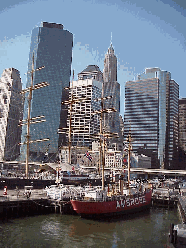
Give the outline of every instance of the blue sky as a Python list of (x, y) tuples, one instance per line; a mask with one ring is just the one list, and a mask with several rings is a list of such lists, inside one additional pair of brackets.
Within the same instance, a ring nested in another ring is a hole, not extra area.
[(88, 64), (97, 64), (103, 71), (104, 57), (110, 44), (111, 36), (112, 31), (112, 41), (118, 61), (118, 81), (121, 86), (121, 113), (123, 116), (124, 110), (124, 96), (125, 82), (129, 80), (133, 80), (136, 75), (144, 72), (145, 67), (159, 67), (160, 69), (170, 71), (173, 79), (180, 85), (180, 97), (186, 97), (186, 82), (185, 78), (186, 64), (186, 1), (179, 0), (94, 0), (8, 0), (0, 2), (0, 21), (1, 25), (0, 34), (0, 75), (5, 68), (14, 67), (20, 71), (24, 88), (26, 84), (26, 76), (32, 29), (40, 25), (43, 21), (60, 23), (64, 25), (64, 29), (68, 30), (73, 34), (74, 40), (72, 69), (75, 69), (75, 80), (77, 77), (77, 73), (81, 72)]

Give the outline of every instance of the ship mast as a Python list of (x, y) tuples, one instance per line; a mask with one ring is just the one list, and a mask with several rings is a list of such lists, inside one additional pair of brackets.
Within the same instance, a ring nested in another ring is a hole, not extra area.
[(33, 124), (46, 121), (45, 119), (42, 119), (46, 116), (40, 116), (31, 118), (30, 116), (31, 114), (31, 110), (32, 92), (33, 90), (48, 86), (49, 86), (49, 83), (45, 82), (33, 85), (33, 80), (34, 72), (42, 69), (46, 67), (44, 66), (43, 66), (34, 70), (34, 54), (33, 52), (32, 65), (32, 69), (29, 73), (31, 74), (31, 86), (25, 89), (20, 92), (22, 94), (29, 92), (28, 99), (28, 115), (26, 120), (21, 120), (19, 126), (27, 125), (27, 129), (26, 142), (20, 143), (20, 145), (26, 144), (27, 145), (26, 154), (26, 164), (25, 173), (27, 180), (29, 177), (29, 144), (31, 143), (38, 142), (46, 141), (50, 140), (48, 138), (39, 140), (31, 141), (30, 140), (30, 124)]
[(104, 97), (104, 83), (102, 83), (102, 93), (101, 98), (95, 99), (95, 101), (101, 101), (101, 109), (100, 111), (96, 111), (92, 114), (100, 114), (100, 131), (99, 135), (94, 135), (94, 139), (95, 137), (99, 138), (100, 142), (100, 168), (102, 163), (102, 190), (106, 189), (105, 188), (104, 182), (104, 178), (105, 160), (105, 139), (108, 138), (115, 136), (118, 137), (118, 134), (116, 133), (107, 132), (104, 130), (103, 129), (103, 114), (106, 113), (117, 112), (115, 111), (118, 111), (113, 108), (104, 109), (104, 100), (106, 100), (112, 98), (112, 96), (110, 96)]
[(127, 138), (128, 146), (128, 187), (130, 183), (130, 163), (131, 153), (132, 147), (131, 143), (132, 139), (130, 131)]
[[(100, 141), (100, 163), (102, 163), (102, 189), (104, 190), (104, 177), (105, 159), (105, 138), (111, 136), (115, 135), (117, 137), (118, 134), (116, 133), (107, 133), (104, 131), (103, 130), (103, 114), (106, 113), (116, 112), (116, 110), (114, 108), (104, 109), (104, 100), (106, 100), (112, 98), (112, 96), (104, 97), (104, 83), (102, 83), (102, 91), (101, 98), (95, 99), (93, 100), (96, 101), (101, 101), (101, 109), (91, 114), (100, 114), (100, 133), (97, 135), (90, 135), (93, 136), (95, 138), (97, 137)], [(79, 132), (80, 127), (81, 128), (85, 128), (85, 126), (79, 126), (79, 129), (77, 130), (73, 129), (71, 125), (72, 125), (71, 121), (72, 111), (72, 105), (76, 103), (77, 102), (85, 102), (90, 99), (86, 98), (82, 97), (83, 98), (74, 98), (73, 93), (73, 79), (71, 84), (70, 87), (66, 87), (65, 89), (71, 90), (71, 98), (67, 101), (62, 102), (62, 104), (69, 105), (70, 105), (69, 110), (69, 126), (68, 128), (64, 128), (58, 129), (58, 133), (64, 133), (68, 132), (69, 142), (69, 155), (70, 158), (71, 157), (71, 136), (72, 132)], [(72, 160), (69, 158), (69, 162)], [(74, 71), (73, 73), (73, 78), (74, 76)]]
[(103, 128), (102, 126), (103, 122), (102, 124), (103, 119), (103, 115), (104, 105), (103, 101), (104, 91), (104, 82), (102, 85), (102, 90), (101, 105), (100, 121), (100, 144), (101, 154), (102, 170), (102, 189), (103, 191), (105, 187), (104, 184), (104, 176), (105, 160), (105, 140), (103, 134)]
[(68, 163), (71, 164), (71, 154), (72, 142), (71, 135), (72, 137), (72, 132), (79, 132), (80, 127), (81, 128), (85, 128), (85, 126), (79, 126), (79, 130), (78, 128), (77, 130), (72, 127), (72, 116), (73, 104), (87, 101), (89, 99), (83, 97), (78, 99), (74, 97), (74, 93), (73, 92), (74, 88), (73, 84), (74, 78), (74, 69), (73, 72), (73, 76), (72, 80), (71, 85), (68, 86), (70, 87), (66, 87), (63, 89), (68, 90), (72, 93), (68, 95), (70, 96), (69, 100), (65, 101), (62, 102), (62, 105), (69, 105), (69, 127), (65, 128), (59, 128), (58, 130), (58, 134), (67, 134), (68, 132), (68, 150), (69, 152)]
[(69, 148), (68, 146), (69, 152), (68, 163), (71, 164), (71, 145), (72, 141), (71, 141), (72, 125), (72, 104), (74, 99), (73, 98), (73, 89), (74, 73), (74, 69), (73, 71), (72, 86), (71, 86), (72, 88), (71, 101), (69, 115), (69, 135), (68, 133), (69, 137)]

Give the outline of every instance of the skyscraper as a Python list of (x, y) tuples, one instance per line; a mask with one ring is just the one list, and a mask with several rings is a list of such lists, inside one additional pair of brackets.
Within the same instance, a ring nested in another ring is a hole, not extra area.
[[(80, 73), (78, 75), (78, 80), (71, 83), (71, 86), (69, 100), (73, 100), (71, 117), (72, 135), (72, 145), (75, 146), (92, 148), (93, 134), (97, 135), (100, 131), (100, 116), (96, 114), (92, 114), (96, 111), (99, 111), (101, 107), (100, 101), (94, 101), (101, 97), (102, 91), (102, 84), (103, 78), (102, 73), (97, 65), (90, 65)], [(70, 117), (70, 111), (69, 114)]]
[(19, 71), (13, 68), (9, 68), (4, 70), (0, 79), (0, 160), (15, 160), (19, 156), (20, 152), (20, 146), (19, 144), (21, 140), (21, 127), (19, 126), (19, 122), (22, 118), (23, 112), (23, 99), (20, 93), (22, 87), (20, 75)]
[(181, 169), (185, 169), (186, 167), (186, 120), (186, 98), (182, 98), (180, 99), (179, 100), (179, 161), (179, 168)]
[(138, 81), (130, 81), (126, 82), (125, 91), (125, 108), (124, 123), (125, 127), (124, 132), (124, 140), (127, 136), (130, 129), (131, 130), (133, 141), (133, 151), (136, 152), (143, 148), (143, 152), (149, 152), (153, 158), (155, 157), (161, 167), (169, 169), (174, 167), (174, 161), (176, 158), (178, 143), (178, 110), (179, 88), (178, 84), (173, 79), (172, 81), (170, 72), (162, 71), (158, 68), (147, 68), (144, 74), (138, 76)]
[[(58, 151), (58, 147), (65, 141), (65, 136), (57, 133), (59, 128), (66, 127), (67, 123), (67, 109), (60, 103), (63, 101), (68, 99), (68, 93), (64, 88), (69, 86), (70, 77), (71, 71), (73, 36), (69, 31), (63, 29), (63, 25), (54, 23), (43, 22), (43, 27), (38, 27), (33, 29), (32, 34), (28, 66), (28, 76), (27, 87), (29, 87), (31, 83), (31, 75), (29, 73), (32, 69), (32, 59), (34, 54), (34, 69), (37, 69), (38, 67), (45, 66), (42, 70), (35, 71), (34, 76), (33, 85), (43, 82), (48, 82), (49, 86), (33, 91), (32, 105), (31, 110), (31, 117), (41, 116), (45, 116), (46, 122), (35, 124), (30, 127), (31, 140), (35, 140), (49, 138), (49, 141), (30, 144), (30, 153), (35, 160), (43, 160), (44, 153), (47, 151), (51, 161), (55, 160)], [(22, 135), (22, 142), (25, 141), (26, 128), (24, 128)], [(27, 104), (25, 104), (24, 119), (27, 119)]]
[(117, 80), (117, 58), (114, 53), (114, 49), (112, 45), (112, 43), (111, 43), (107, 53), (105, 56), (104, 65), (103, 78), (104, 82), (116, 82)]
[(121, 140), (120, 120), (119, 116), (120, 112), (120, 85), (117, 81), (117, 59), (114, 53), (114, 49), (111, 42), (111, 44), (106, 55), (105, 54), (104, 66), (103, 77), (104, 83), (104, 87), (103, 91), (104, 93), (104, 97), (112, 96), (112, 98), (110, 98), (104, 101), (104, 109), (113, 108), (117, 111), (115, 112), (109, 113), (105, 113), (104, 116), (104, 124), (106, 131), (108, 131), (114, 133), (118, 133)]
[(183, 99), (179, 99), (179, 145), (181, 149), (182, 147), (182, 149), (186, 154), (186, 120), (185, 122), (186, 116), (186, 98), (181, 98)]

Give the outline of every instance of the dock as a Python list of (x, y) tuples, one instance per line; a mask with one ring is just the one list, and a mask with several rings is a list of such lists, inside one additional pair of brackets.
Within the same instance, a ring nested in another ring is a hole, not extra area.
[(20, 190), (8, 190), (7, 195), (3, 195), (3, 190), (0, 190), (0, 220), (7, 220), (10, 218), (16, 218), (20, 217), (38, 215), (54, 213), (69, 214), (74, 214), (74, 212), (71, 205), (69, 201), (58, 201), (50, 199), (48, 199), (47, 195), (44, 189), (33, 189), (30, 196), (26, 195), (24, 190), (22, 189)]
[(182, 223), (185, 224), (186, 224), (186, 196), (179, 196), (178, 199), (178, 209), (180, 214), (181, 220), (182, 218)]
[(152, 207), (177, 207), (179, 192), (178, 190), (171, 190), (167, 188), (155, 188), (157, 189), (153, 189), (152, 196)]
[(183, 195), (178, 195), (177, 207), (179, 212), (180, 218), (181, 216), (181, 222), (183, 222), (177, 225), (174, 225), (172, 222), (170, 225), (170, 230), (168, 243), (167, 247), (172, 248), (181, 248), (186, 247), (186, 195), (184, 194), (185, 195), (181, 194)]

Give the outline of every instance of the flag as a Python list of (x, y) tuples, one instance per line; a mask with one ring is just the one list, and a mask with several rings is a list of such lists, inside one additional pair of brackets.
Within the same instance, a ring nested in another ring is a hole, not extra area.
[(123, 150), (126, 151), (128, 151), (128, 144), (124, 144)]
[(87, 151), (84, 156), (85, 156), (91, 161), (92, 161), (92, 157), (91, 156), (88, 152), (89, 151)]

